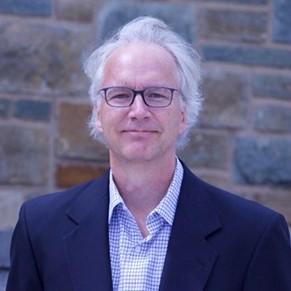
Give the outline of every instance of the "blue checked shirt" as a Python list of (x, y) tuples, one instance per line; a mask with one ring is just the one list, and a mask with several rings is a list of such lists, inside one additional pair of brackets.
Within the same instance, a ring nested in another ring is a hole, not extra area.
[(166, 194), (159, 204), (147, 217), (146, 225), (149, 232), (147, 237), (143, 238), (134, 218), (126, 206), (115, 185), (111, 172), (109, 181), (110, 191), (110, 198), (108, 219), (109, 227), (110, 256), (112, 273), (113, 287), (113, 291), (157, 291), (159, 288), (160, 281), (167, 249), (168, 242), (173, 222), (183, 176), (183, 167), (177, 158), (177, 161), (174, 176)]

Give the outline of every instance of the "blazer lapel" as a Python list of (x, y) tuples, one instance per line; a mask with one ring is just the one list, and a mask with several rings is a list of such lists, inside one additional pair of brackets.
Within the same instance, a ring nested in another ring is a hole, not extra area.
[(70, 273), (74, 288), (74, 291), (108, 291), (112, 290), (112, 286), (110, 260), (109, 250), (108, 229), (108, 205), (109, 201), (108, 194), (108, 173), (100, 179), (91, 183), (79, 196), (74, 202), (66, 214), (72, 223), (72, 229), (65, 235), (64, 239)]
[(181, 191), (178, 203), (169, 243), (160, 285), (160, 291), (174, 291), (178, 290), (189, 291), (202, 291), (210, 274), (218, 255), (215, 249), (212, 248), (207, 239), (211, 234), (218, 230), (221, 226), (219, 219), (212, 204), (204, 185), (184, 166), (184, 177), (181, 187)]

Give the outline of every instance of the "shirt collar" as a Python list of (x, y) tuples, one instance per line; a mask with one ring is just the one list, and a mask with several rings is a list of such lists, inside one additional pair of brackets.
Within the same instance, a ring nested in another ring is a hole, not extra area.
[(150, 214), (150, 215), (153, 213), (157, 213), (163, 217), (169, 225), (172, 225), (173, 223), (174, 218), (178, 199), (180, 192), (181, 185), (183, 177), (183, 171), (184, 173), (183, 167), (181, 163), (177, 158), (176, 160), (176, 166), (173, 178), (166, 193), (166, 194), (160, 202), (155, 209), (154, 208)]
[[(165, 195), (158, 205), (152, 210), (149, 216), (157, 212), (169, 225), (173, 224), (177, 203), (179, 195), (184, 172), (183, 167), (181, 163), (177, 157), (176, 159), (176, 165), (174, 174), (171, 182)], [(112, 215), (114, 210), (118, 205), (122, 205), (126, 209), (127, 209), (125, 204), (118, 190), (113, 178), (112, 172), (110, 169), (109, 182), (109, 194), (110, 198), (108, 216), (108, 223), (110, 223)]]
[(112, 173), (112, 171), (110, 168), (109, 183), (109, 204), (108, 219), (108, 223), (110, 223), (113, 211), (117, 206), (118, 205), (122, 205), (124, 206), (125, 204), (120, 194), (114, 181)]

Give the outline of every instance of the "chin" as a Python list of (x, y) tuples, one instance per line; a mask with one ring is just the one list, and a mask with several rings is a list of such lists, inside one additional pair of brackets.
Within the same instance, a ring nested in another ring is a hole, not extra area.
[(130, 144), (125, 147), (121, 148), (120, 154), (121, 156), (122, 157), (129, 161), (143, 161), (150, 160), (156, 156), (155, 152), (157, 151), (151, 146), (147, 146), (139, 144)]

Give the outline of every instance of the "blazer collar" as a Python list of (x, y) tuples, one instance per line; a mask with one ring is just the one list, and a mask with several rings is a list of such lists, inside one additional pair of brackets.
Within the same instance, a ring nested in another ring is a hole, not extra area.
[(93, 291), (97, 290), (108, 291), (112, 291), (112, 286), (110, 260), (109, 250), (108, 227), (108, 205), (109, 201), (108, 188), (108, 183), (109, 171), (104, 176), (93, 182), (78, 196), (67, 211), (67, 215), (72, 223), (72, 227), (68, 233), (64, 236), (65, 247), (67, 255), (67, 259), (71, 277), (75, 291)]
[(174, 291), (179, 290), (188, 291), (192, 290), (199, 291), (203, 291), (207, 281), (218, 255), (215, 249), (211, 246), (207, 240), (209, 236), (221, 228), (221, 224), (217, 214), (215, 208), (207, 191), (207, 186), (195, 176), (184, 166), (184, 175), (174, 221), (170, 238), (159, 290), (162, 291)]

